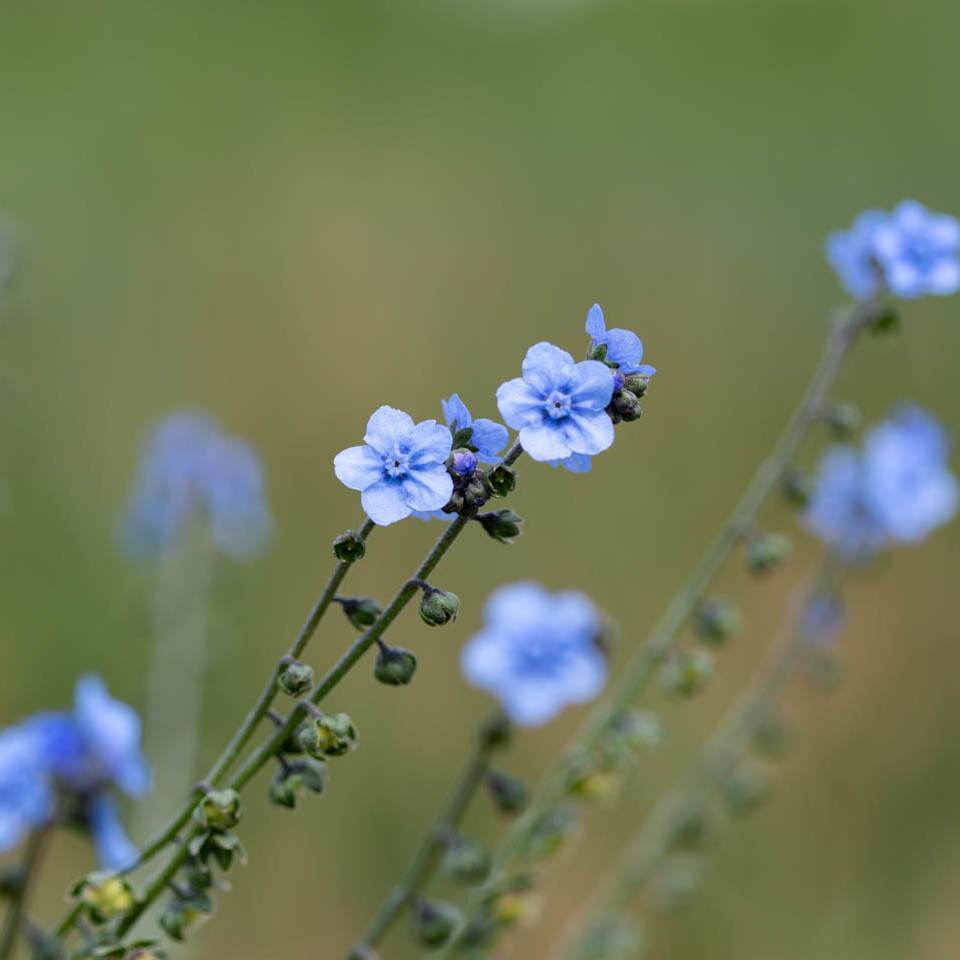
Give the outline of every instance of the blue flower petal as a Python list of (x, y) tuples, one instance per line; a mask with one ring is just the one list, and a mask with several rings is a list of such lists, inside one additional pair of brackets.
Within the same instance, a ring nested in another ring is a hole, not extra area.
[(85, 810), (100, 862), (106, 869), (117, 871), (127, 868), (137, 860), (139, 853), (138, 848), (131, 842), (122, 826), (115, 800), (103, 793), (97, 793), (89, 799)]
[(499, 411), (507, 424), (517, 430), (527, 426), (538, 424), (542, 421), (544, 396), (522, 378), (516, 378), (502, 384), (495, 393)]
[(609, 405), (614, 389), (614, 382), (611, 370), (601, 362), (588, 360), (576, 364), (572, 382), (571, 401), (576, 407), (591, 410), (603, 410)]
[(368, 422), (364, 442), (370, 446), (384, 457), (392, 455), (397, 437), (413, 430), (414, 422), (410, 416), (404, 412), (388, 406), (384, 405), (373, 413)]
[(477, 448), (477, 456), (480, 461), (488, 464), (497, 462), (499, 453), (505, 448), (509, 439), (509, 433), (505, 426), (485, 418), (480, 418), (473, 422), (473, 432), (471, 444)]
[(607, 332), (607, 351), (606, 360), (619, 364), (621, 372), (628, 373), (641, 361), (643, 354), (643, 345), (639, 337), (631, 331), (622, 329), (613, 329)]
[(522, 364), (523, 379), (535, 389), (545, 395), (554, 390), (566, 386), (573, 374), (574, 361), (570, 354), (556, 346), (547, 342), (541, 342), (529, 348)]
[(606, 327), (602, 311), (599, 304), (594, 304), (588, 312), (586, 323), (586, 331), (591, 338), (595, 346), (605, 342), (606, 334)]
[(585, 454), (575, 453), (561, 460), (553, 461), (549, 464), (552, 466), (561, 466), (573, 473), (586, 473), (591, 471), (592, 467), (592, 460), (590, 456)]
[(568, 422), (569, 418), (565, 421), (542, 422), (538, 424), (521, 428), (519, 432), (519, 439), (524, 449), (531, 458), (536, 461), (543, 461), (562, 460), (574, 451), (570, 447), (559, 425)]
[(334, 468), (336, 477), (347, 487), (354, 490), (363, 490), (382, 479), (384, 474), (383, 458), (371, 446), (355, 446), (347, 449), (339, 453), (334, 459)]
[(455, 392), (449, 399), (441, 401), (442, 409), (448, 426), (454, 430), (458, 430), (469, 427), (474, 423), (472, 417), (466, 406)]
[(561, 422), (561, 432), (570, 452), (578, 454), (595, 455), (609, 448), (614, 441), (614, 426), (608, 415), (604, 411), (594, 413), (586, 412), (572, 416)]
[(409, 433), (406, 440), (411, 468), (432, 464), (443, 463), (450, 454), (452, 446), (452, 439), (449, 429), (433, 420), (426, 420), (415, 425)]
[(439, 510), (449, 502), (453, 489), (453, 481), (445, 467), (439, 465), (434, 467), (420, 469), (407, 475), (400, 481), (407, 506), (412, 510), (425, 511)]
[(410, 515), (411, 509), (407, 503), (400, 481), (393, 479), (384, 479), (364, 489), (361, 494), (361, 504), (368, 517), (375, 523), (382, 526), (390, 525)]

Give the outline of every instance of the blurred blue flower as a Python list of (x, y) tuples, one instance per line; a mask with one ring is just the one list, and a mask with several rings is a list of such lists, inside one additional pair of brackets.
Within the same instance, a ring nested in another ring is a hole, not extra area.
[(473, 419), (468, 409), (455, 392), (448, 400), (442, 400), (442, 408), (447, 424), (453, 434), (468, 428), (472, 430), (470, 445), (476, 448), (476, 457), (479, 462), (490, 465), (498, 463), (500, 459), (499, 455), (506, 446), (509, 438), (508, 430), (501, 424), (486, 418)]
[(960, 223), (950, 215), (930, 213), (921, 203), (905, 199), (890, 213), (877, 210), (866, 211), (856, 218), (848, 231), (838, 231), (831, 234), (825, 243), (825, 255), (846, 290), (857, 299), (864, 300), (876, 295), (885, 287), (897, 296), (908, 299), (918, 298), (926, 294), (949, 295), (960, 289)]
[(960, 223), (950, 215), (932, 214), (921, 204), (912, 200), (904, 200), (896, 207), (891, 215), (875, 229), (874, 247), (888, 287), (897, 296), (909, 299), (920, 297), (926, 294), (947, 295), (955, 293), (960, 287)]
[(46, 822), (54, 813), (57, 794), (76, 807), (82, 821), (90, 828), (102, 864), (109, 869), (119, 869), (129, 864), (137, 855), (136, 847), (126, 838), (110, 790), (115, 786), (131, 796), (140, 796), (149, 789), (149, 770), (140, 750), (140, 720), (133, 708), (111, 698), (100, 678), (86, 674), (77, 684), (73, 713), (40, 713), (0, 733), (0, 852), (14, 846), (25, 832)]
[(600, 362), (588, 360), (576, 364), (570, 354), (551, 344), (544, 342), (529, 348), (522, 366), (523, 376), (504, 383), (497, 389), (497, 400), (501, 414), (508, 425), (519, 431), (519, 439), (525, 451), (536, 461), (561, 461), (575, 454), (590, 456), (602, 452), (612, 444), (614, 435), (613, 424), (605, 409), (611, 401), (614, 385), (610, 369)]
[(617, 365), (618, 371), (621, 375), (639, 374), (648, 377), (656, 374), (656, 368), (640, 363), (643, 356), (643, 345), (639, 337), (631, 331), (616, 328), (607, 331), (602, 311), (599, 304), (594, 304), (587, 313), (586, 332), (591, 336), (591, 351), (601, 345), (606, 345), (606, 361)]
[(860, 452), (849, 446), (834, 446), (823, 455), (816, 479), (813, 495), (805, 516), (806, 525), (816, 534), (851, 559), (864, 559), (890, 543), (918, 543), (954, 516), (958, 503), (958, 483), (948, 467), (949, 446), (943, 428), (933, 416), (914, 406), (903, 406), (867, 434)]
[(549, 593), (537, 583), (523, 582), (500, 588), (491, 595), (485, 606), (485, 627), (464, 646), (461, 657), (462, 672), (470, 683), (491, 693), (499, 699), (506, 714), (520, 726), (537, 726), (548, 722), (568, 704), (588, 702), (600, 693), (607, 678), (607, 661), (598, 643), (601, 632), (600, 617), (588, 597), (576, 592)]
[(179, 411), (168, 416), (156, 426), (147, 439), (137, 480), (121, 522), (121, 543), (129, 554), (143, 558), (156, 558), (174, 546), (188, 523), (195, 518), (208, 523), (213, 541), (227, 555), (240, 559), (253, 557), (265, 546), (272, 532), (272, 518), (265, 500), (265, 480), (260, 460), (251, 446), (242, 439), (225, 434), (212, 416), (198, 411)]
[(408, 516), (413, 512), (438, 510), (448, 503), (453, 489), (453, 481), (446, 469), (446, 461), (451, 451), (452, 439), (450, 431), (432, 419), (416, 424), (407, 413), (383, 405), (370, 418), (364, 438), (365, 445), (348, 448), (334, 458), (335, 475), (348, 487), (361, 492), (361, 502), (369, 518), (379, 525), (389, 525)]

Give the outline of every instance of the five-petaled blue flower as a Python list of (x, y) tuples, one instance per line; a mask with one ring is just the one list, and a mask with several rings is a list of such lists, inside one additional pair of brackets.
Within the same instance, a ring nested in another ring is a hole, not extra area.
[(606, 347), (605, 361), (617, 365), (618, 372), (623, 375), (639, 374), (646, 377), (654, 376), (656, 368), (640, 362), (643, 356), (643, 344), (639, 337), (631, 331), (618, 328), (607, 330), (600, 304), (594, 304), (588, 312), (585, 329), (591, 338), (591, 352), (602, 345)]
[(865, 559), (888, 544), (920, 542), (955, 515), (960, 497), (957, 480), (948, 467), (949, 446), (943, 428), (933, 416), (914, 406), (904, 406), (868, 433), (860, 451), (846, 445), (828, 449), (821, 462), (812, 499), (805, 516), (806, 525), (850, 559)]
[(140, 721), (134, 709), (111, 698), (100, 678), (88, 674), (77, 683), (73, 713), (40, 713), (0, 733), (0, 850), (10, 849), (28, 830), (41, 826), (53, 816), (60, 802), (75, 810), (92, 833), (101, 863), (109, 869), (122, 869), (134, 861), (138, 852), (123, 830), (115, 801), (110, 791), (113, 786), (132, 796), (142, 795), (149, 787), (149, 771), (140, 750)]
[(548, 722), (568, 704), (588, 702), (600, 693), (606, 681), (608, 665), (599, 643), (602, 628), (599, 615), (588, 597), (576, 592), (549, 593), (536, 583), (522, 582), (500, 588), (491, 595), (484, 608), (485, 627), (464, 646), (461, 657), (462, 672), (470, 683), (491, 693), (499, 699), (506, 714), (520, 726), (537, 726)]
[(519, 442), (532, 459), (539, 461), (562, 461), (574, 455), (591, 456), (601, 452), (612, 444), (614, 436), (613, 422), (606, 411), (614, 390), (614, 380), (611, 370), (601, 362), (590, 360), (575, 363), (570, 354), (549, 343), (543, 342), (529, 348), (522, 366), (523, 376), (502, 384), (497, 391), (498, 406), (506, 423), (519, 431)]
[(932, 213), (915, 200), (904, 200), (890, 213), (877, 210), (866, 211), (857, 217), (848, 231), (836, 231), (828, 237), (825, 246), (827, 260), (837, 273), (845, 289), (857, 299), (867, 299), (887, 288), (896, 296), (911, 300), (927, 294), (948, 295), (960, 290), (960, 223), (953, 216)]
[(219, 549), (234, 558), (251, 558), (264, 547), (272, 531), (272, 517), (265, 501), (263, 468), (253, 448), (243, 439), (225, 434), (212, 416), (198, 411), (179, 411), (168, 416), (157, 425), (147, 439), (139, 474), (127, 506), (121, 527), (121, 542), (131, 555), (153, 559), (174, 546), (192, 519), (209, 524), (210, 536)]
[(449, 429), (432, 419), (415, 424), (409, 414), (383, 405), (369, 418), (363, 446), (350, 447), (334, 458), (335, 475), (348, 487), (361, 492), (361, 503), (369, 518), (379, 525), (388, 525), (405, 518), (415, 511), (435, 511), (447, 504), (453, 491), (453, 481), (447, 471), (446, 462), (451, 452), (452, 438)]

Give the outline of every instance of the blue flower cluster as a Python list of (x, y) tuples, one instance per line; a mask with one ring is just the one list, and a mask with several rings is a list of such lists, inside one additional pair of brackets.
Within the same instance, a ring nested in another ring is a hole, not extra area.
[(868, 299), (887, 289), (899, 298), (912, 299), (928, 294), (949, 295), (960, 289), (960, 222), (952, 216), (932, 213), (915, 200), (904, 200), (890, 213), (877, 210), (866, 211), (856, 218), (848, 231), (836, 231), (828, 237), (825, 247), (826, 258), (838, 275), (843, 287), (858, 300)]
[(91, 831), (101, 863), (109, 869), (121, 869), (134, 861), (138, 852), (124, 832), (110, 788), (116, 787), (131, 796), (142, 796), (149, 788), (149, 770), (140, 750), (140, 721), (134, 709), (110, 697), (101, 679), (88, 674), (77, 683), (73, 713), (41, 713), (0, 732), (0, 853), (14, 847), (27, 831), (47, 823), (58, 811), (66, 819), (76, 818)]
[(461, 658), (462, 670), (468, 682), (497, 696), (507, 715), (520, 726), (537, 726), (548, 722), (568, 704), (588, 702), (603, 690), (609, 666), (600, 645), (602, 626), (597, 610), (585, 595), (574, 592), (550, 593), (536, 583), (522, 582), (500, 588), (491, 595), (485, 606), (485, 627), (464, 646)]
[(212, 415), (197, 411), (180, 411), (169, 415), (154, 428), (147, 439), (138, 477), (121, 522), (121, 543), (132, 556), (155, 559), (174, 546), (189, 523), (195, 519), (208, 524), (214, 544), (226, 554), (238, 559), (252, 558), (265, 546), (272, 532), (272, 516), (265, 500), (265, 479), (260, 459), (248, 441), (224, 433)]
[(954, 516), (958, 505), (958, 482), (948, 468), (949, 445), (943, 428), (933, 416), (917, 407), (904, 405), (868, 433), (860, 450), (846, 445), (834, 446), (824, 454), (817, 474), (813, 496), (804, 518), (809, 529), (850, 559), (865, 559), (886, 545), (919, 542)]
[[(589, 359), (579, 362), (554, 344), (543, 342), (530, 347), (522, 364), (522, 376), (501, 384), (495, 396), (505, 423), (519, 432), (519, 443), (530, 458), (579, 473), (591, 470), (591, 457), (612, 446), (615, 423), (640, 417), (639, 400), (656, 368), (642, 363), (644, 345), (633, 331), (606, 328), (602, 311), (596, 303), (588, 313), (586, 329), (591, 338)], [(361, 502), (371, 520), (383, 526), (409, 516), (450, 518), (451, 495), (462, 480), (472, 478), (479, 464), (496, 464), (509, 438), (503, 425), (484, 419), (474, 420), (456, 393), (442, 403), (449, 432), (431, 420), (416, 425), (408, 415), (385, 405), (369, 421), (364, 445), (343, 450), (333, 461), (337, 477), (349, 488), (361, 491)]]

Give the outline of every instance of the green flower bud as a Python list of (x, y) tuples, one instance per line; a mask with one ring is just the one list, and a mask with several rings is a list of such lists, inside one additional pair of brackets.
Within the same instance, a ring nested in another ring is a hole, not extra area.
[(859, 430), (863, 422), (863, 416), (861, 410), (855, 404), (847, 402), (834, 402), (828, 407), (824, 417), (832, 435), (838, 440), (847, 440)]
[(497, 498), (504, 498), (514, 491), (517, 483), (516, 473), (509, 467), (501, 463), (492, 468), (486, 475), (487, 488), (491, 496)]
[(475, 517), (490, 537), (503, 543), (512, 543), (514, 539), (522, 533), (520, 526), (524, 519), (509, 509), (495, 511), (488, 511)]
[(422, 620), (427, 624), (433, 626), (440, 626), (455, 620), (460, 610), (460, 603), (458, 597), (451, 592), (441, 590), (434, 588), (429, 588), (424, 591), (419, 607), (419, 612)]
[(526, 843), (525, 854), (532, 860), (546, 859), (554, 854), (571, 839), (577, 825), (577, 819), (573, 810), (568, 807), (560, 807), (541, 816), (533, 825)]
[(814, 485), (812, 477), (806, 472), (794, 467), (786, 470), (781, 481), (781, 490), (787, 501), (797, 507), (804, 508), (809, 504), (813, 494)]
[(643, 397), (645, 394), (649, 385), (649, 376), (642, 374), (632, 374), (624, 377), (623, 389), (629, 391), (638, 398)]
[(417, 658), (413, 653), (405, 649), (383, 646), (379, 650), (374, 669), (374, 676), (380, 682), (387, 685), (398, 686), (409, 684), (413, 678), (417, 667)]
[(631, 710), (621, 715), (611, 726), (608, 739), (615, 744), (619, 742), (632, 751), (661, 747), (663, 741), (663, 732), (661, 723), (658, 717), (649, 711), (639, 710)]
[(524, 809), (528, 801), (528, 790), (524, 783), (518, 779), (503, 773), (491, 770), (487, 772), (484, 782), (499, 811), (508, 815), (516, 814)]
[(787, 535), (780, 533), (761, 533), (751, 538), (747, 545), (746, 561), (749, 570), (754, 573), (761, 574), (771, 571), (787, 559), (792, 551), (792, 542)]
[(642, 954), (645, 940), (641, 930), (637, 928), (618, 923), (601, 922), (588, 929), (581, 938), (574, 953), (574, 960), (629, 960)]
[(740, 629), (741, 621), (739, 609), (733, 601), (722, 597), (714, 597), (704, 601), (698, 606), (693, 615), (693, 627), (698, 640), (713, 645), (720, 645)]
[(587, 359), (605, 362), (607, 354), (607, 343), (596, 344), (588, 353)]
[(279, 674), (277, 682), (280, 689), (291, 696), (298, 697), (310, 690), (313, 684), (313, 669), (308, 665), (297, 661), (287, 663)]
[(338, 714), (311, 719), (305, 726), (308, 733), (301, 735), (301, 745), (306, 753), (315, 755), (340, 756), (356, 748), (358, 744), (358, 736), (355, 726), (347, 714)]
[(622, 389), (613, 396), (611, 403), (612, 411), (622, 420), (626, 422), (631, 422), (639, 419), (642, 415), (642, 407), (636, 395), (631, 391), (627, 389)]
[(509, 743), (512, 731), (512, 727), (509, 718), (503, 713), (498, 711), (484, 719), (480, 725), (478, 732), (480, 746), (487, 750), (493, 750), (504, 746)]
[(753, 812), (762, 804), (769, 794), (769, 781), (764, 771), (756, 764), (743, 763), (725, 777), (722, 785), (724, 798), (729, 812), (735, 816), (743, 816)]
[(709, 832), (708, 824), (704, 815), (698, 811), (692, 811), (685, 814), (680, 822), (675, 826), (672, 838), (672, 846), (677, 850), (698, 851), (704, 848)]
[(238, 792), (234, 788), (209, 791), (194, 812), (194, 818), (202, 827), (220, 829), (228, 829), (239, 823), (244, 811), (242, 800)]
[(870, 329), (873, 334), (880, 336), (891, 334), (899, 331), (901, 324), (901, 318), (899, 313), (895, 307), (891, 304), (885, 304), (882, 309), (878, 310), (870, 320)]
[(284, 776), (282, 769), (271, 782), (268, 788), (268, 794), (270, 801), (276, 805), (290, 809), (295, 809), (297, 802), (297, 792), (294, 784), (291, 779)]
[(323, 793), (328, 779), (328, 768), (323, 760), (310, 757), (287, 763), (278, 771), (269, 787), (269, 794), (271, 801), (280, 806), (295, 808), (301, 790), (319, 795)]
[(476, 452), (476, 448), (471, 445), (474, 430), (472, 426), (460, 428), (453, 434), (452, 443), (452, 449), (463, 448)]
[(77, 883), (70, 893), (81, 900), (92, 923), (101, 925), (128, 913), (136, 904), (136, 895), (130, 882), (124, 877), (108, 873), (92, 873)]
[(336, 557), (342, 562), (353, 563), (363, 558), (366, 548), (364, 539), (357, 531), (349, 530), (347, 532), (336, 537), (333, 543), (333, 550)]
[[(246, 864), (246, 853), (236, 834), (227, 830), (216, 829), (194, 836), (188, 845), (188, 850), (196, 862), (208, 874), (207, 865), (212, 858), (223, 871), (229, 870), (235, 858), (242, 864)], [(212, 879), (205, 883), (194, 881), (192, 885), (195, 891), (202, 887), (212, 885)]]
[(212, 901), (204, 894), (194, 894), (186, 898), (177, 898), (170, 903), (161, 915), (158, 922), (161, 927), (171, 939), (179, 942), (183, 941), (188, 930), (204, 919), (210, 916), (214, 910)]
[(698, 649), (691, 652), (677, 652), (662, 666), (659, 679), (662, 688), (668, 695), (680, 698), (686, 698), (700, 692), (711, 677), (713, 669), (713, 658), (707, 650)]
[(371, 626), (377, 619), (382, 611), (378, 602), (372, 597), (334, 597), (334, 601), (340, 604), (346, 617), (355, 628), (363, 630)]
[(754, 739), (757, 749), (765, 755), (772, 758), (781, 758), (789, 754), (793, 747), (796, 737), (796, 731), (792, 722), (786, 717), (781, 714), (771, 714), (758, 727)]
[(413, 921), (414, 935), (421, 945), (428, 947), (440, 947), (446, 942), (461, 919), (461, 914), (457, 907), (450, 903), (444, 901), (420, 899), (415, 905), (413, 911)]
[(448, 844), (443, 860), (443, 869), (450, 879), (463, 884), (474, 885), (483, 881), (488, 875), (491, 863), (489, 855), (483, 844), (478, 841), (455, 835), (448, 839)]
[(706, 861), (702, 855), (691, 853), (674, 853), (662, 865), (654, 883), (654, 892), (659, 905), (665, 909), (675, 909), (688, 904), (702, 881), (706, 871)]

